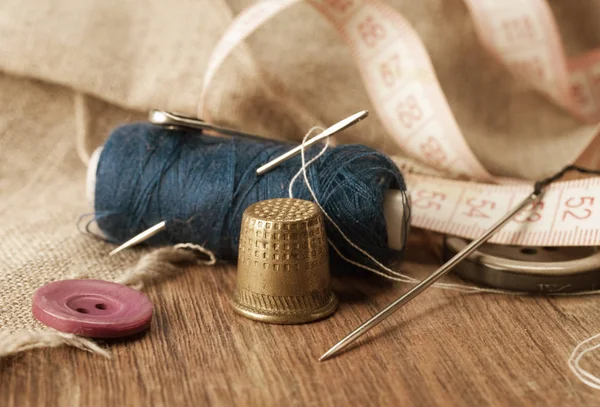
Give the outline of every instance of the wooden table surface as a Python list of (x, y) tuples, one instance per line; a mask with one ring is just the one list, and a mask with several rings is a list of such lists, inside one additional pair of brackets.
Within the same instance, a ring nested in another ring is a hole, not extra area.
[[(0, 406), (107, 406), (150, 405), (155, 406), (198, 405), (300, 405), (315, 406), (374, 405), (417, 406), (440, 405), (490, 405), (587, 406), (600, 405), (600, 393), (579, 382), (567, 367), (567, 358), (577, 343), (600, 330), (598, 298), (572, 298), (522, 297), (484, 294), (464, 294), (433, 288), (385, 321), (339, 357), (320, 363), (316, 359), (337, 340), (408, 287), (365, 275), (346, 276), (339, 269), (333, 285), (341, 300), (341, 307), (331, 318), (315, 323), (296, 326), (275, 326), (250, 321), (234, 314), (226, 299), (235, 282), (235, 267), (218, 266), (213, 268), (199, 268), (146, 289), (155, 306), (155, 318), (150, 331), (134, 340), (106, 344), (114, 356), (109, 359), (67, 347), (29, 351), (0, 361)], [(439, 247), (414, 234), (403, 270), (416, 276), (431, 272), (439, 263)], [(594, 355), (584, 365), (600, 373), (600, 355)]]

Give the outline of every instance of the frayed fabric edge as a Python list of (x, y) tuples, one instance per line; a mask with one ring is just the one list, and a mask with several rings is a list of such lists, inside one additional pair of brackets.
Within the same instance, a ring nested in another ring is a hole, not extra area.
[[(214, 253), (197, 244), (184, 243), (169, 247), (161, 248), (142, 256), (135, 267), (127, 271), (119, 278), (115, 282), (126, 285), (138, 290), (142, 289), (148, 282), (175, 275), (186, 270), (186, 267), (194, 264), (215, 265), (216, 259)], [(23, 330), (14, 332), (0, 329), (0, 359), (31, 349), (55, 347), (66, 345), (75, 347), (111, 359), (111, 354), (109, 350), (100, 346), (91, 339), (68, 333), (64, 333), (54, 330), (50, 330), (42, 332)], [(86, 275), (82, 274), (70, 278), (86, 278)]]
[(25, 351), (37, 348), (45, 348), (63, 346), (63, 345), (72, 346), (107, 358), (111, 358), (110, 351), (100, 346), (92, 340), (72, 334), (57, 332), (35, 332), (23, 330), (15, 332), (0, 331), (0, 358), (2, 358)]

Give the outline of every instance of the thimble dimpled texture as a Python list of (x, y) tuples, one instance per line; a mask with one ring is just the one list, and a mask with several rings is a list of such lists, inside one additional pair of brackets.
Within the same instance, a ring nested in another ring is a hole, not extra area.
[(306, 322), (326, 316), (335, 310), (337, 300), (331, 291), (327, 242), (322, 214), (313, 202), (290, 198), (282, 198), (262, 201), (252, 205), (244, 212), (240, 237), (238, 268), (238, 284), (233, 297), (234, 308), (245, 316), (267, 322), (280, 323), (293, 323)]

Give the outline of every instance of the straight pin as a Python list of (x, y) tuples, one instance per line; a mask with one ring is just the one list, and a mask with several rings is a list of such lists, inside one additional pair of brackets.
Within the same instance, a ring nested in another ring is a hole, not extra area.
[(398, 298), (381, 311), (362, 324), (332, 347), (319, 358), (319, 361), (323, 361), (333, 356), (354, 341), (374, 327), (437, 281), (444, 276), (479, 247), (491, 238), (493, 234), (507, 223), (527, 205), (535, 202), (541, 196), (544, 187), (538, 183), (531, 194), (500, 219), (481, 236), (472, 242), (466, 247), (428, 277), (422, 281), (412, 289)]
[(181, 115), (164, 111), (154, 109), (149, 111), (149, 120), (151, 123), (169, 127), (184, 127), (211, 131), (230, 136), (240, 136), (255, 139), (266, 140), (265, 138), (257, 135), (227, 128), (208, 123), (200, 119)]
[(300, 153), (303, 147), (306, 148), (339, 132), (357, 123), (368, 116), (368, 112), (366, 109), (344, 119), (329, 127), (316, 136), (307, 141), (304, 145), (300, 145), (285, 153), (271, 161), (263, 165), (256, 170), (256, 174), (260, 175), (264, 174), (286, 161)]

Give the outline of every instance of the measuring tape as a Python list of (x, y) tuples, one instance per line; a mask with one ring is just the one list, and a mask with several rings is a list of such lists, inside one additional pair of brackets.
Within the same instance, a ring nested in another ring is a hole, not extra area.
[[(412, 225), (447, 234), (471, 238), (479, 236), (517, 203), (531, 193), (532, 185), (493, 185), (412, 175), (408, 180), (412, 201)], [(525, 209), (491, 238), (489, 242), (496, 243), (535, 246), (590, 246), (600, 245), (600, 199), (600, 178), (590, 178), (575, 181), (559, 182), (551, 184), (541, 200)]]
[(512, 1), (474, 0), (464, 0), (471, 12), (477, 33), (484, 47), (506, 67), (574, 115), (588, 122), (597, 122), (600, 118), (600, 105), (598, 89), (600, 85), (600, 52), (595, 50), (569, 61), (566, 58), (560, 35), (552, 14), (546, 2), (542, 0)]
[[(359, 67), (366, 89), (382, 122), (391, 136), (407, 155), (453, 178), (468, 178), (488, 183), (468, 182), (405, 174), (413, 197), (412, 226), (467, 238), (477, 237), (516, 202), (531, 192), (531, 184), (493, 185), (489, 183), (508, 181), (489, 174), (470, 149), (456, 121), (439, 83), (426, 49), (414, 29), (394, 8), (379, 0), (305, 0), (330, 21), (348, 46)], [(485, 48), (510, 70), (575, 116), (587, 122), (597, 122), (600, 118), (600, 51), (594, 51), (567, 62), (558, 29), (548, 6), (544, 0), (465, 0), (473, 18), (478, 35)], [(553, 184), (540, 202), (524, 211), (492, 239), (494, 243), (545, 246), (600, 245), (600, 179), (587, 179)], [(206, 110), (206, 94), (217, 71), (232, 50), (249, 35), (276, 14), (302, 0), (266, 0), (250, 7), (238, 15), (215, 48), (207, 66), (199, 109), (201, 113)], [(600, 146), (600, 138), (595, 138), (579, 155), (575, 162), (592, 159)]]

